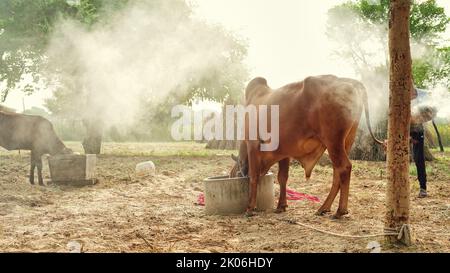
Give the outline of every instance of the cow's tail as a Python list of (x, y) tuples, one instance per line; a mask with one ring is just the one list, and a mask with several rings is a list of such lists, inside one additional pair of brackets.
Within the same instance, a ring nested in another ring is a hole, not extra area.
[(385, 144), (374, 136), (371, 126), (370, 119), (368, 104), (368, 98), (366, 88), (361, 84), (362, 86), (361, 91), (362, 89), (363, 102), (365, 111), (366, 123), (371, 136), (375, 142), (381, 145)]

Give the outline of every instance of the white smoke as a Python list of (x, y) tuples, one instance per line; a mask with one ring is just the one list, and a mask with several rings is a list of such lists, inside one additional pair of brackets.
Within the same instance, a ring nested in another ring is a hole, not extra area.
[[(329, 14), (328, 25), (328, 34), (332, 43), (336, 49), (336, 55), (346, 62), (352, 63), (354, 67), (355, 73), (360, 75), (360, 79), (366, 88), (368, 95), (369, 110), (371, 118), (372, 127), (378, 123), (386, 120), (389, 104), (389, 54), (388, 41), (389, 31), (388, 24), (376, 24), (362, 19), (359, 14), (348, 9), (340, 9), (337, 11), (332, 9)], [(440, 109), (438, 116), (445, 116), (447, 112), (447, 108), (444, 103), (440, 103), (440, 101), (446, 102), (444, 98), (446, 92), (439, 88), (430, 88), (433, 94), (428, 102)], [(413, 39), (410, 42), (412, 59), (418, 59), (433, 55), (429, 46)], [(366, 126), (361, 126), (362, 129), (366, 130)], [(436, 63), (436, 67), (440, 64)]]
[(425, 96), (416, 103), (413, 110), (423, 106), (435, 107), (437, 111), (436, 118), (446, 121), (450, 121), (450, 93), (448, 89), (443, 86), (439, 86), (432, 89), (427, 92)]
[(134, 120), (143, 101), (162, 99), (174, 90), (185, 90), (198, 76), (225, 65), (223, 55), (230, 51), (232, 39), (229, 39), (219, 27), (206, 25), (195, 20), (186, 20), (186, 11), (172, 5), (178, 1), (160, 1), (162, 7), (152, 7), (151, 1), (139, 1), (119, 13), (105, 24), (98, 24), (89, 30), (76, 21), (64, 20), (59, 23), (47, 51), (49, 67), (57, 69), (58, 78), (56, 85), (64, 84), (61, 88), (75, 88), (77, 96), (72, 99), (71, 103), (79, 106), (78, 110), (86, 116), (95, 116), (110, 124), (121, 124)]

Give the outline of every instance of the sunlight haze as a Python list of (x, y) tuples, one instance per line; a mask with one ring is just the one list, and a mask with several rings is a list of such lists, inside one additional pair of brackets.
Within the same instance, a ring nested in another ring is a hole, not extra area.
[[(211, 23), (221, 25), (225, 28), (234, 32), (238, 37), (247, 41), (249, 47), (246, 63), (250, 69), (250, 78), (261, 76), (266, 78), (271, 87), (276, 88), (291, 82), (301, 80), (309, 75), (328, 74), (335, 74), (341, 76), (356, 77), (350, 64), (338, 59), (333, 56), (333, 44), (329, 42), (325, 33), (327, 20), (327, 11), (332, 7), (346, 1), (340, 0), (285, 0), (281, 1), (267, 0), (189, 0), (194, 7), (194, 16)], [(5, 105), (21, 111), (23, 107), (22, 98), (26, 109), (34, 106), (43, 107), (45, 98), (51, 96), (51, 91), (37, 92), (31, 96), (27, 96), (15, 89), (7, 98)], [(438, 4), (445, 7), (448, 15), (450, 12), (450, 1), (444, 0), (438, 0)], [(450, 35), (450, 29), (446, 34), (447, 40)]]

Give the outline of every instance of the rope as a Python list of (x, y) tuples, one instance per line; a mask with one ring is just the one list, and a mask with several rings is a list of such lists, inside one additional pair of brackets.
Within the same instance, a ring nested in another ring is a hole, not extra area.
[(297, 222), (298, 221), (287, 219), (283, 219), (280, 221), (285, 221), (291, 224), (299, 225), (303, 227), (317, 231), (322, 233), (327, 234), (338, 237), (349, 238), (367, 238), (385, 236), (397, 236), (397, 239), (401, 239), (407, 231), (409, 233), (410, 229), (408, 225), (404, 224), (401, 228), (399, 232), (395, 232), (397, 231), (393, 229), (384, 229), (384, 233), (365, 235), (360, 235), (340, 234), (323, 230), (316, 228), (312, 226)]

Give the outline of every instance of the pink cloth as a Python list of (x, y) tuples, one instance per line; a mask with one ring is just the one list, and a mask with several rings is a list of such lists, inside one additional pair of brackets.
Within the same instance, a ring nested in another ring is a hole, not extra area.
[(310, 195), (304, 193), (300, 193), (293, 190), (288, 189), (286, 190), (287, 196), (287, 200), (310, 200), (308, 201), (319, 203), (320, 201), (320, 199), (318, 197)]
[(204, 194), (205, 193), (200, 193), (197, 199), (197, 201), (196, 205), (203, 206), (205, 205)]
[[(287, 196), (287, 200), (295, 201), (302, 200), (307, 200), (313, 202), (319, 203), (320, 201), (320, 199), (318, 197), (310, 195), (304, 193), (300, 193), (293, 190), (288, 189), (286, 190)], [(201, 206), (205, 206), (204, 193), (200, 193), (198, 196), (197, 201), (195, 204)]]

